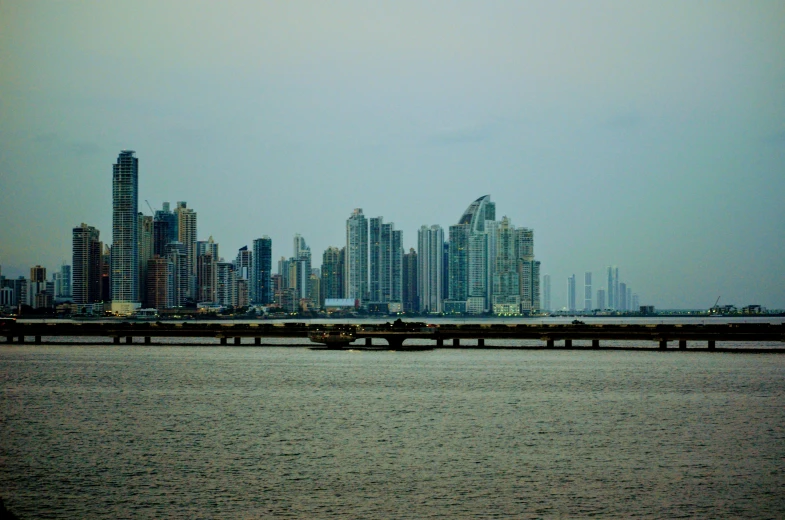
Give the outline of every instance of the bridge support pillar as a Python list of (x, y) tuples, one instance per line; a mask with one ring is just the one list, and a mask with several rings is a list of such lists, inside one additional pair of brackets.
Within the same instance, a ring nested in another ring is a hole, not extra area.
[(484, 338), (480, 338), (477, 340), (478, 344), (477, 342), (478, 347), (482, 348), (485, 347), (485, 340)]
[(6, 336), (6, 343), (13, 343), (13, 336)]
[(220, 340), (220, 345), (227, 345), (227, 338), (225, 337), (221, 337)]
[(453, 340), (453, 346), (455, 347), (459, 347), (460, 345), (460, 339), (456, 338), (454, 339)]
[(686, 349), (687, 347), (687, 341), (685, 340), (679, 340), (679, 349)]
[(35, 344), (41, 344), (41, 336), (35, 336)]
[(126, 339), (126, 344), (132, 344), (133, 342), (133, 337), (131, 336), (127, 336)]
[(593, 339), (592, 342), (592, 348), (599, 348), (600, 346), (600, 340), (598, 339)]
[(147, 336), (144, 338), (144, 342), (146, 345), (150, 345), (151, 343), (151, 337)]
[(570, 339), (565, 339), (564, 342), (564, 348), (572, 348), (572, 340)]
[(437, 338), (436, 343), (437, 341), (437, 347), (442, 347), (444, 343), (444, 342), (443, 338)]
[(120, 344), (121, 340), (122, 339), (118, 336), (114, 336), (113, 339), (113, 343), (116, 344)]
[(668, 341), (665, 339), (660, 339), (659, 342), (659, 348), (662, 349), (667, 349), (667, 345)]
[(261, 345), (261, 337), (255, 337), (254, 340), (254, 344), (258, 346), (259, 345)]
[(370, 337), (366, 337), (365, 340), (365, 346), (372, 346), (372, 338)]
[(398, 336), (394, 337), (387, 337), (386, 339), (390, 347), (396, 349), (401, 349), (405, 338)]
[(709, 340), (708, 343), (708, 349), (710, 350), (714, 350), (715, 348), (715, 340)]
[(555, 346), (555, 342), (554, 340), (549, 338), (549, 339), (546, 340), (546, 347), (549, 348), (554, 348)]
[(234, 345), (241, 345), (241, 337), (235, 337), (234, 340)]
[(19, 342), (17, 343), (25, 343), (25, 336), (19, 336), (17, 341)]

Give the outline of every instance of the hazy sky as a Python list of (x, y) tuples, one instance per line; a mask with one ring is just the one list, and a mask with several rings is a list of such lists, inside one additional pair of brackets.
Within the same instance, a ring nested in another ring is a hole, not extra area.
[(594, 272), (594, 290), (604, 286), (605, 266), (614, 265), (644, 303), (663, 308), (707, 308), (721, 295), (721, 303), (785, 308), (785, 3), (780, 1), (392, 2), (82, 2), (0, 1), (0, 264), (6, 276), (28, 275), (31, 264), (53, 269), (71, 258), (71, 229), (83, 221), (98, 228), (105, 243), (111, 241), (111, 167), (121, 149), (135, 149), (140, 162), (140, 211), (185, 199), (198, 213), (199, 240), (212, 235), (228, 260), (240, 247), (265, 234), (273, 238), (274, 258), (292, 255), (292, 235), (300, 232), (311, 247), (316, 267), (326, 246), (345, 244), (345, 221), (356, 206), (403, 229), (405, 249), (415, 246), (419, 226), (438, 224), (448, 229), (476, 197), (491, 193), (498, 215), (535, 230), (535, 254), (552, 278), (553, 306), (566, 305), (566, 278), (575, 272), (580, 298), (584, 271)]

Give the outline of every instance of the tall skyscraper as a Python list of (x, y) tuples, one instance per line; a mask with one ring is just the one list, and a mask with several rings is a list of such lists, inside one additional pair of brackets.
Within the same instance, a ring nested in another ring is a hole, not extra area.
[(216, 268), (217, 274), (216, 279), (217, 283), (216, 292), (216, 302), (223, 307), (232, 307), (236, 305), (236, 289), (237, 285), (235, 276), (234, 263), (222, 261), (216, 263)]
[(148, 260), (147, 279), (147, 291), (146, 298), (147, 306), (157, 309), (171, 308), (176, 306), (174, 302), (175, 280), (174, 265), (168, 258), (156, 255), (152, 259)]
[(321, 275), (322, 279), (321, 286), (322, 300), (327, 299), (338, 299), (343, 298), (343, 294), (344, 285), (343, 281), (344, 271), (344, 262), (343, 258), (345, 249), (334, 247), (329, 247), (324, 251), (322, 259)]
[(607, 266), (607, 308), (614, 310), (618, 308), (619, 302), (619, 277), (618, 279), (619, 271), (617, 266)]
[(624, 312), (628, 310), (627, 305), (627, 288), (625, 283), (619, 283), (618, 298), (617, 310)]
[(442, 280), (444, 268), (443, 268), (444, 230), (436, 224), (430, 227), (423, 225), (418, 232), (418, 250), (416, 255), (418, 268), (417, 273), (417, 293), (419, 297), (419, 312), (434, 313), (443, 313), (443, 307)]
[(374, 302), (401, 302), (402, 292), (402, 271), (401, 273), (403, 251), (402, 240), (402, 232), (394, 229), (394, 223), (384, 223), (382, 217), (370, 218), (370, 241), (369, 245), (370, 253), (370, 300)]
[(486, 221), (495, 221), (495, 204), (490, 199), (490, 194), (479, 198), (472, 202), (456, 224), (449, 229), (450, 250), (449, 273), (450, 280), (449, 289), (449, 303), (445, 309), (450, 312), (465, 312), (477, 314), (490, 310), (489, 283), (488, 237), (485, 231)]
[(138, 160), (134, 155), (135, 151), (125, 150), (120, 152), (117, 161), (113, 166), (113, 179), (112, 183), (113, 203), (111, 265), (111, 289), (112, 311), (121, 314), (129, 314), (139, 306), (139, 298), (138, 281), (139, 277), (138, 258)]
[(606, 299), (606, 291), (603, 289), (598, 289), (597, 292), (597, 309), (601, 310), (605, 310), (606, 308), (605, 297)]
[(415, 248), (410, 248), (409, 252), (403, 255), (402, 280), (403, 289), (402, 298), (404, 312), (419, 312), (418, 273), (418, 256)]
[(272, 267), (272, 242), (270, 237), (266, 235), (253, 241), (253, 251), (251, 257), (250, 292), (251, 303), (261, 305), (268, 305), (273, 303), (273, 292), (271, 283)]
[(139, 278), (138, 285), (139, 295), (138, 299), (145, 307), (147, 304), (147, 281), (148, 261), (154, 257), (154, 220), (153, 216), (145, 216), (141, 211), (138, 215), (138, 256)]
[(172, 265), (172, 273), (170, 295), (171, 305), (174, 307), (184, 307), (188, 298), (189, 285), (191, 277), (188, 271), (187, 255), (185, 246), (178, 241), (168, 243), (165, 247), (165, 255)]
[(296, 299), (305, 299), (309, 298), (310, 292), (310, 279), (312, 272), (312, 257), (310, 248), (304, 239), (300, 234), (296, 234), (293, 241), (293, 256), (291, 260), (298, 264), (295, 271), (296, 275), (290, 282), (292, 283), (291, 287), (295, 290)]
[(162, 206), (162, 210), (156, 210), (154, 218), (154, 254), (163, 256), (165, 251), (165, 247), (168, 243), (179, 240), (177, 215), (170, 210), (169, 202), (164, 202)]
[(584, 311), (588, 312), (592, 310), (592, 272), (585, 272), (584, 277)]
[(197, 283), (196, 263), (197, 257), (196, 245), (197, 241), (197, 213), (192, 209), (187, 207), (186, 201), (178, 201), (175, 213), (177, 217), (178, 235), (178, 241), (184, 245), (186, 255), (188, 276), (187, 297), (195, 300), (197, 297), (196, 291)]
[(346, 223), (345, 279), (345, 297), (365, 302), (369, 299), (368, 280), (368, 259), (369, 253), (368, 222), (363, 213), (361, 208), (356, 208)]
[(73, 277), (72, 294), (74, 303), (78, 306), (101, 301), (101, 261), (102, 245), (99, 238), (99, 231), (95, 228), (83, 223), (79, 226), (72, 229), (72, 254)]
[(547, 312), (552, 311), (551, 302), (551, 277), (548, 273), (543, 276), (543, 310)]
[(576, 311), (576, 279), (574, 274), (567, 278), (567, 293), (568, 309), (572, 312)]

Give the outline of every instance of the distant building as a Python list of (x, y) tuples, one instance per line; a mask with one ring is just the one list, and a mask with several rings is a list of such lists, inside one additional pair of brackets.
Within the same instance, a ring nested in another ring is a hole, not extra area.
[(567, 278), (567, 294), (568, 310), (572, 312), (576, 311), (576, 279), (574, 274)]
[(597, 306), (596, 308), (600, 310), (605, 310), (606, 308), (606, 301), (605, 303), (606, 291), (603, 289), (598, 289), (597, 292)]
[(592, 310), (592, 272), (585, 272), (584, 277), (584, 311), (588, 312)]
[(139, 277), (138, 286), (139, 294), (138, 299), (142, 307), (149, 307), (146, 301), (147, 293), (147, 279), (148, 261), (153, 258), (154, 254), (155, 239), (154, 232), (154, 220), (153, 216), (145, 216), (141, 211), (138, 215), (138, 256)]
[(344, 248), (330, 247), (324, 251), (322, 259), (321, 275), (322, 279), (321, 284), (322, 301), (321, 303), (324, 307), (324, 300), (331, 299), (339, 299), (343, 298), (344, 282), (343, 283), (344, 271)]
[(419, 312), (418, 273), (418, 256), (415, 248), (410, 248), (409, 252), (403, 255), (402, 281), (403, 287), (403, 312)]
[[(253, 241), (253, 251), (250, 257), (250, 278), (249, 283), (250, 297), (252, 304), (267, 305), (273, 302), (273, 292), (271, 283), (272, 269), (272, 241), (270, 237), (266, 235)], [(242, 273), (243, 265), (238, 266), (238, 273)], [(238, 255), (238, 259), (243, 263), (245, 259)]]
[(436, 224), (430, 227), (423, 225), (418, 232), (418, 250), (415, 257), (417, 264), (416, 281), (417, 285), (416, 293), (419, 299), (417, 305), (419, 312), (432, 313), (443, 313), (443, 300), (444, 300), (442, 292), (444, 230)]
[(368, 222), (363, 214), (362, 209), (356, 208), (346, 222), (346, 241), (345, 260), (344, 293), (346, 298), (359, 300), (363, 303), (369, 299), (368, 281), (368, 260), (369, 252), (368, 229)]
[(402, 302), (402, 266), (403, 256), (402, 231), (394, 229), (394, 223), (384, 223), (382, 216), (370, 219), (369, 261), (370, 271), (370, 301), (377, 303)]
[(73, 228), (72, 233), (72, 264), (73, 282), (71, 290), (73, 301), (76, 305), (84, 305), (101, 301), (102, 295), (101, 287), (102, 269), (101, 261), (102, 251), (102, 244), (99, 238), (99, 230), (82, 222), (80, 226)]
[(542, 309), (547, 312), (552, 311), (551, 296), (551, 277), (548, 273), (543, 276), (543, 304)]
[(112, 311), (125, 314), (129, 314), (139, 307), (138, 226), (138, 160), (130, 150), (120, 151), (117, 161), (113, 166), (113, 178), (112, 182), (113, 204), (111, 264), (111, 291)]
[(155, 255), (152, 259), (148, 260), (147, 277), (147, 291), (146, 298), (147, 306), (159, 310), (174, 307), (176, 306), (174, 300), (175, 280), (174, 265), (168, 258)]
[(175, 211), (177, 217), (178, 235), (178, 240), (183, 246), (186, 254), (187, 286), (187, 298), (197, 300), (197, 274), (196, 270), (197, 254), (196, 246), (197, 242), (197, 213), (192, 209), (187, 207), (187, 202), (183, 201), (178, 201)]

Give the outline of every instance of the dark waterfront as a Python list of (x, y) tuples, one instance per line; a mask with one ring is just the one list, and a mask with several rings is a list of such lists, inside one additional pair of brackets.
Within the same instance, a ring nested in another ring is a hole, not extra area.
[(329, 352), (295, 348), (44, 346), (25, 345), (0, 348), (0, 374), (3, 380), (0, 408), (0, 492), (8, 508), (22, 518), (332, 518), (583, 517), (784, 517), (785, 508), (785, 356), (711, 353), (438, 350), (426, 352)]

